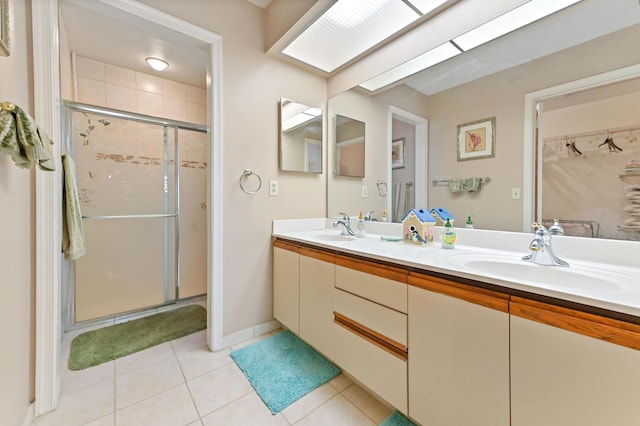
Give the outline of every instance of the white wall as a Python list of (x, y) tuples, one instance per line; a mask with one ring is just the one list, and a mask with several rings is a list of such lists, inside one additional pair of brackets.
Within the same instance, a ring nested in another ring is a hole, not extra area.
[[(221, 35), (223, 47), (223, 180), (224, 216), (223, 258), (224, 336), (273, 320), (272, 310), (271, 223), (274, 219), (321, 217), (326, 215), (326, 196), (325, 175), (310, 175), (278, 171), (278, 101), (283, 97), (309, 105), (321, 105), (326, 99), (326, 81), (264, 55), (264, 11), (246, 1), (224, 0), (209, 2), (194, 0), (171, 2), (164, 0), (144, 0), (143, 3)], [(251, 169), (262, 177), (263, 189), (255, 195), (248, 195), (241, 191), (238, 180), (244, 169)], [(269, 180), (279, 180), (279, 195), (271, 198), (268, 193)]]
[[(0, 369), (0, 425), (21, 425), (28, 416), (29, 406), (34, 397), (35, 341), (34, 320), (35, 298), (35, 239), (34, 170), (18, 169), (7, 155), (0, 153), (0, 233), (2, 240), (0, 247), (0, 269), (2, 277), (0, 284), (0, 336), (2, 343)], [(11, 53), (10, 57), (0, 57), (0, 101), (11, 101), (32, 114), (33, 108), (33, 94), (31, 48), (31, 22), (28, 1), (10, 1)]]

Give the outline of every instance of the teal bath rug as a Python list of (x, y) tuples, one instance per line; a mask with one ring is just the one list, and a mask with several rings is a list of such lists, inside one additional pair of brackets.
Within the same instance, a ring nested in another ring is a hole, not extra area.
[(391, 415), (380, 424), (380, 426), (415, 426), (415, 424), (410, 420), (399, 412), (395, 410)]
[(247, 346), (231, 352), (231, 357), (246, 376), (255, 390), (274, 415), (297, 400), (335, 377), (340, 373), (340, 369), (325, 358), (304, 342), (287, 330)]

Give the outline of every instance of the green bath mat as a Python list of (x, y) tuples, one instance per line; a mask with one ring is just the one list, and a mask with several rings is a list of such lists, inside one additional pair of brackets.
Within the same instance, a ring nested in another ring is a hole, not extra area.
[(340, 373), (340, 369), (309, 346), (289, 331), (285, 331), (231, 352), (231, 357), (248, 378), (251, 384), (272, 413), (276, 414), (303, 396), (332, 379)]
[(206, 309), (199, 305), (191, 305), (157, 314), (135, 320), (83, 333), (72, 340), (69, 361), (69, 370), (81, 370), (104, 363), (201, 330), (206, 329)]
[(399, 412), (395, 410), (391, 415), (380, 424), (380, 426), (417, 426), (413, 422)]

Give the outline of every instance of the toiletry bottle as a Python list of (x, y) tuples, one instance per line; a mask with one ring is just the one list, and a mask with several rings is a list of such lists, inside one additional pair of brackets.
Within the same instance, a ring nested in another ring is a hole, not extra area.
[(386, 222), (388, 221), (387, 214), (387, 210), (383, 210), (382, 214), (381, 219), (382, 222)]
[(361, 210), (358, 219), (356, 236), (359, 237), (365, 237), (366, 235), (365, 225), (364, 216), (362, 211)]
[(467, 221), (465, 225), (465, 228), (473, 229), (474, 227), (472, 220), (470, 215), (469, 214)]
[(445, 249), (453, 249), (455, 246), (456, 238), (456, 234), (453, 230), (452, 223), (451, 225), (450, 221), (448, 217), (445, 224), (445, 228), (443, 232), (441, 237), (442, 241), (440, 246)]

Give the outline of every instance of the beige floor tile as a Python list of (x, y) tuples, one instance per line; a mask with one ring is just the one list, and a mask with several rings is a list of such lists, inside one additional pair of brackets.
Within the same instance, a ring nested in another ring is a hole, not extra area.
[(86, 387), (109, 381), (113, 383), (115, 372), (115, 365), (114, 361), (112, 361), (82, 370), (78, 370), (72, 371), (65, 367), (62, 369), (61, 378), (61, 391), (63, 392), (72, 391)]
[(176, 354), (178, 354), (196, 349), (202, 346), (207, 346), (206, 335), (206, 330), (203, 330), (172, 341), (170, 342)]
[(249, 382), (244, 375), (236, 365), (233, 363), (205, 375), (199, 377), (188, 382), (188, 385), (197, 408), (202, 417), (223, 406), (244, 396), (254, 391)]
[(39, 417), (34, 421), (34, 425), (43, 426), (81, 426), (101, 418), (108, 415), (114, 411), (114, 390), (113, 381), (111, 381), (75, 390), (63, 392), (56, 410)]
[(253, 392), (217, 410), (202, 419), (204, 426), (215, 426), (219, 425), (240, 426), (249, 425), (272, 426), (288, 426), (289, 424), (281, 414), (272, 415), (270, 411), (255, 392)]
[(141, 401), (149, 397), (177, 386), (185, 382), (176, 358), (172, 360), (151, 364), (125, 374), (118, 374), (116, 377), (116, 408), (120, 409)]
[(270, 333), (266, 333), (261, 335), (237, 344), (232, 346), (231, 347), (231, 351), (236, 350), (247, 346), (256, 342), (272, 336), (272, 334)]
[(166, 342), (149, 348), (115, 360), (116, 366), (116, 375), (122, 375), (150, 365), (156, 363), (161, 363), (175, 360), (175, 354), (170, 343)]
[(328, 384), (324, 384), (298, 400), (283, 410), (282, 414), (291, 425), (295, 423), (326, 402), (336, 395), (338, 393), (335, 388)]
[(178, 359), (179, 362), (186, 380), (191, 380), (197, 377), (225, 366), (233, 362), (230, 356), (230, 350), (227, 349), (215, 352), (211, 352), (206, 346), (201, 346), (200, 348), (187, 352), (179, 354)]
[(357, 384), (353, 384), (343, 391), (341, 394), (357, 407), (361, 411), (367, 416), (374, 421), (375, 424), (378, 424), (385, 420), (391, 413), (392, 409), (379, 400)]
[(114, 426), (115, 424), (115, 417), (114, 413), (112, 413), (108, 415), (96, 420), (86, 424), (86, 425), (83, 426)]
[(374, 426), (375, 424), (344, 397), (340, 395), (338, 395), (311, 413), (300, 421), (295, 425), (308, 426), (324, 426), (328, 425), (337, 426)]
[(147, 425), (160, 426), (164, 425), (169, 426), (183, 426), (199, 420), (199, 416), (188, 390), (186, 384), (184, 384), (153, 396), (145, 400), (125, 408), (116, 412), (116, 426), (132, 426)]
[(339, 392), (343, 392), (342, 391), (350, 386), (353, 382), (348, 376), (343, 373), (328, 382)]

